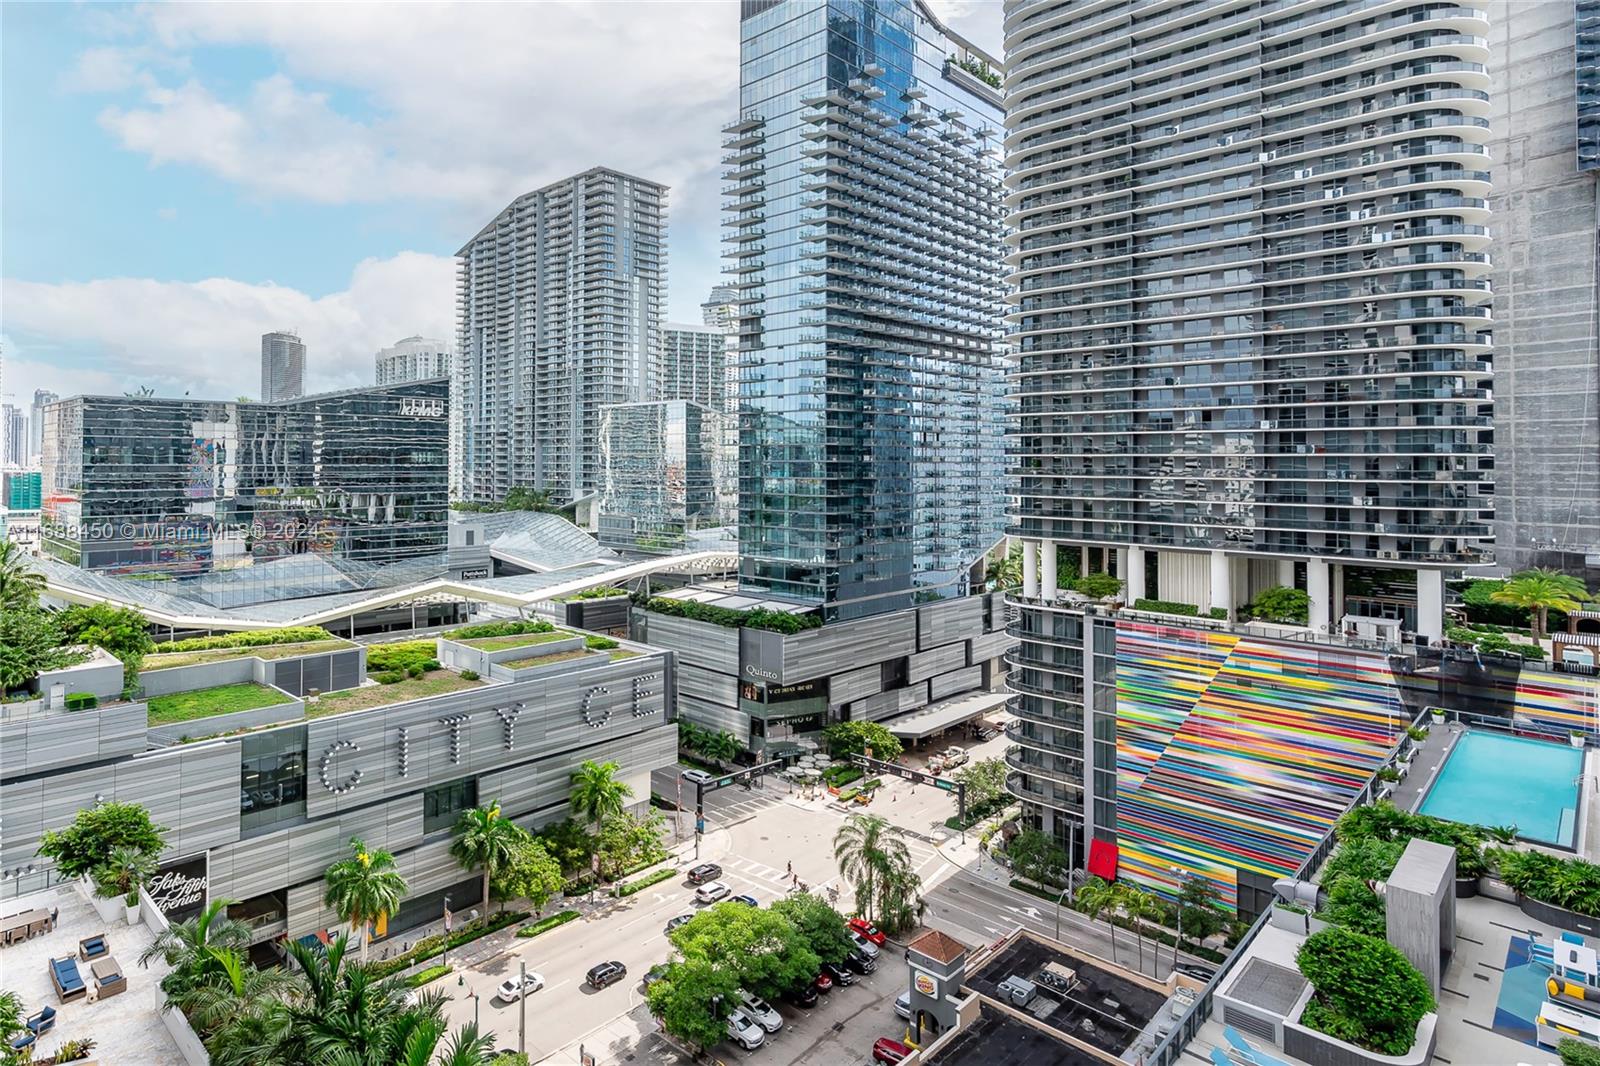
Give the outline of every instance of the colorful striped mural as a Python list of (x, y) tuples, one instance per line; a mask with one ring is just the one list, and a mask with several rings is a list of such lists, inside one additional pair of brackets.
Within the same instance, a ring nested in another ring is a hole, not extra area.
[(1596, 700), (1597, 678), (1524, 669), (1516, 681), (1514, 701), (1516, 717), (1541, 726), (1553, 727), (1560, 731), (1600, 731), (1600, 718), (1597, 714)]
[(1232, 910), (1237, 898), (1236, 871), (1249, 870), (1273, 879), (1295, 872), (1389, 753), (1408, 721), (1389, 662), (1381, 655), (1334, 648), (1276, 643), (1238, 634), (1120, 621), (1117, 626), (1118, 839), (1122, 876), (1170, 899), (1186, 875), (1210, 879), (1220, 901)]

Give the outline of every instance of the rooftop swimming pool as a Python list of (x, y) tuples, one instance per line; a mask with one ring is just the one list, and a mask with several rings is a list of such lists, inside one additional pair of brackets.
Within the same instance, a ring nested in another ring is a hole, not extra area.
[(1462, 823), (1492, 826), (1516, 825), (1519, 836), (1529, 841), (1570, 849), (1575, 849), (1584, 751), (1562, 744), (1487, 731), (1468, 731), (1457, 742), (1424, 799), (1420, 813)]

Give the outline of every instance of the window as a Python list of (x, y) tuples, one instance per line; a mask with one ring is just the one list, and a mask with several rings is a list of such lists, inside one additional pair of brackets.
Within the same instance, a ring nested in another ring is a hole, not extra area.
[(244, 832), (271, 827), (304, 817), (306, 794), (306, 729), (302, 726), (247, 735), (241, 740), (240, 827)]
[(453, 828), (461, 813), (476, 806), (478, 801), (478, 784), (476, 778), (466, 778), (427, 789), (424, 795), (424, 834)]

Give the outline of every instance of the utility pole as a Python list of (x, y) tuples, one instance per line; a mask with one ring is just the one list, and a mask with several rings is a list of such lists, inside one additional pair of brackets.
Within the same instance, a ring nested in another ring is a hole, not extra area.
[(526, 958), (519, 960), (519, 987), (522, 993), (519, 997), (519, 1031), (518, 1050), (520, 1054), (525, 1054), (525, 1031), (527, 994), (526, 983)]

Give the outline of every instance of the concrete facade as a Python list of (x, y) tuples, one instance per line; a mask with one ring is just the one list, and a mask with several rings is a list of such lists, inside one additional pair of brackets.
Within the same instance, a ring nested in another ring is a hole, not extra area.
[(1440, 993), (1443, 972), (1454, 949), (1456, 931), (1455, 898), (1456, 851), (1452, 847), (1414, 838), (1409, 843), (1388, 880), (1385, 895), (1386, 939), (1424, 975), (1435, 997)]
[(1600, 554), (1600, 335), (1597, 331), (1597, 209), (1597, 173), (1578, 170), (1575, 109), (1575, 5), (1565, 0), (1496, 0), (1483, 6), (1489, 14), (1490, 130), (1491, 206), (1494, 228), (1492, 285), (1495, 293), (1495, 558), (1508, 571), (1535, 565), (1560, 567), (1596, 580), (1600, 567), (1584, 565), (1584, 556)]

